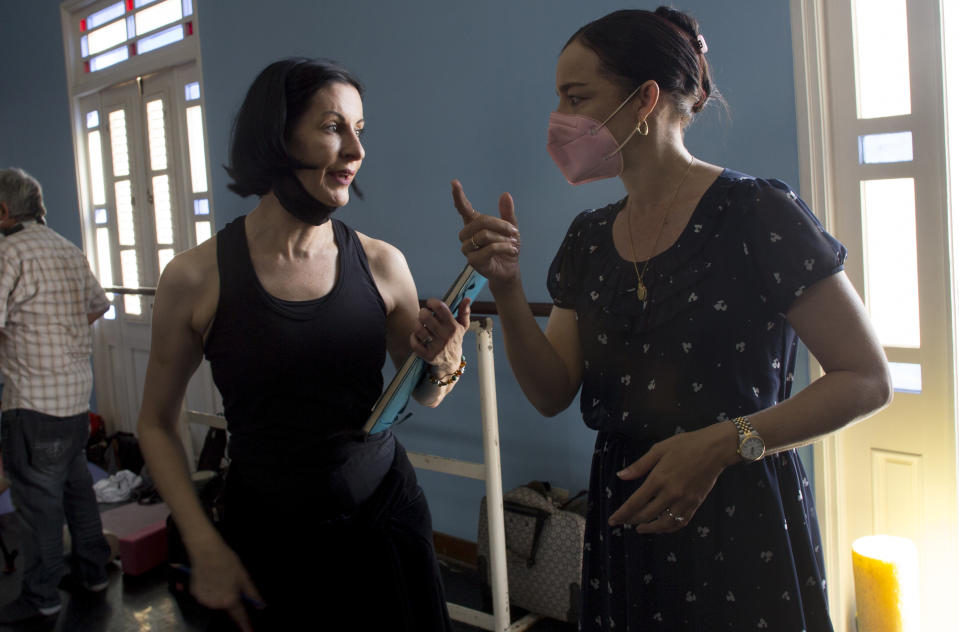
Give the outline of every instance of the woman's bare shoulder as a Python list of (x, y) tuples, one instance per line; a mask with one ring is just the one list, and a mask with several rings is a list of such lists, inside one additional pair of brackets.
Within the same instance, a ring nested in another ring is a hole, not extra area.
[(408, 265), (402, 252), (396, 247), (385, 241), (377, 239), (356, 231), (370, 264), (372, 270), (386, 278), (391, 277), (397, 273), (408, 271)]

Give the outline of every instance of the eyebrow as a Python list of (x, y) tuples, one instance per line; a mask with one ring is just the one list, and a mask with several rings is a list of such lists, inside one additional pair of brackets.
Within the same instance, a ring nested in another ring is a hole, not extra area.
[[(337, 111), (331, 110), (327, 110), (322, 113), (324, 116), (329, 115), (334, 115), (345, 121), (347, 120), (344, 115)], [(365, 119), (359, 119), (356, 124), (365, 123)]]
[(588, 84), (585, 82), (568, 82), (559, 87), (558, 94), (567, 92), (570, 88), (587, 86)]

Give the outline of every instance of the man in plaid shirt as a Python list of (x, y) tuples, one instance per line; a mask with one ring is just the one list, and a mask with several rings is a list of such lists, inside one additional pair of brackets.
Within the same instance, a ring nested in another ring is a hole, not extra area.
[(22, 529), (23, 582), (20, 597), (0, 609), (0, 624), (57, 615), (62, 605), (57, 588), (64, 571), (62, 528), (65, 519), (72, 533), (72, 572), (82, 587), (95, 592), (107, 588), (106, 566), (111, 550), (104, 537), (85, 452), (89, 431), (88, 410), (92, 384), (92, 323), (107, 311), (109, 304), (82, 251), (45, 225), (41, 186), (21, 169), (0, 169), (0, 257), (0, 368), (4, 383), (0, 433), (4, 470), (11, 483), (12, 498)]

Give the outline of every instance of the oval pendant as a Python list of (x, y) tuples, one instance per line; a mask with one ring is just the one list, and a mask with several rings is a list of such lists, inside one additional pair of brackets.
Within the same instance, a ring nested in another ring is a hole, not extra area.
[(645, 286), (642, 282), (639, 282), (636, 291), (637, 299), (641, 301), (645, 301), (647, 294), (647, 290)]

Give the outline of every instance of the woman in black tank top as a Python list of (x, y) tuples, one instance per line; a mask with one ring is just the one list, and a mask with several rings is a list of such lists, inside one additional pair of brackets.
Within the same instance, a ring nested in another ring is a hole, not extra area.
[[(447, 377), (459, 370), (463, 335), (468, 324), (468, 303), (456, 319), (442, 302), (431, 298), (421, 310), (406, 261), (395, 247), (359, 234), (330, 215), (348, 202), (353, 179), (365, 155), (360, 136), (364, 125), (361, 86), (350, 73), (330, 63), (291, 58), (270, 65), (254, 81), (235, 121), (230, 156), (231, 189), (242, 196), (257, 195), (260, 203), (247, 215), (234, 220), (209, 241), (174, 258), (161, 277), (154, 306), (153, 339), (139, 424), (140, 444), (151, 471), (181, 533), (192, 565), (191, 591), (201, 604), (222, 612), (212, 618), (211, 629), (331, 629), (450, 630), (450, 624), (433, 548), (429, 511), (404, 450), (389, 431), (365, 438), (361, 428), (382, 388), (382, 367), (388, 352), (397, 366), (413, 351), (429, 363), (435, 380), (425, 380), (413, 395), (422, 405), (437, 406), (454, 384)], [(230, 431), (230, 471), (224, 494), (224, 516), (217, 529), (208, 521), (193, 490), (175, 427), (187, 383), (203, 355), (209, 359)]]

